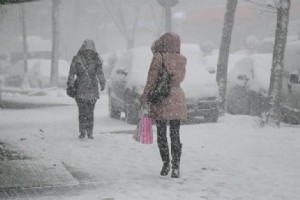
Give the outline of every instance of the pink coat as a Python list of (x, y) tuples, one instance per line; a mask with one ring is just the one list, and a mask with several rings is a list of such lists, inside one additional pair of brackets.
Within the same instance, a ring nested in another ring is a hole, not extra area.
[(174, 75), (171, 81), (171, 94), (166, 98), (159, 104), (151, 106), (151, 117), (157, 120), (161, 120), (164, 119), (169, 120), (176, 119), (185, 120), (187, 117), (187, 107), (184, 92), (180, 86), (180, 83), (184, 80), (186, 69), (186, 64), (187, 62), (186, 57), (180, 54), (180, 39), (178, 35), (174, 33), (167, 33), (160, 37), (159, 41), (162, 46), (157, 46), (157, 51), (155, 51), (148, 73), (147, 82), (143, 93), (141, 97), (141, 102), (143, 106), (149, 103), (147, 97), (150, 90), (155, 86), (155, 82), (157, 78), (159, 70), (162, 66), (162, 56), (158, 51), (163, 51), (163, 60), (166, 66), (170, 73)]

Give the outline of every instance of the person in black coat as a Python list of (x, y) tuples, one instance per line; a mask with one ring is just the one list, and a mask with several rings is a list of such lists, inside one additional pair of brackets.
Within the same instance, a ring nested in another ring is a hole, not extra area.
[(99, 82), (101, 91), (105, 90), (105, 85), (106, 81), (104, 75), (102, 67), (102, 61), (97, 52), (95, 46), (94, 41), (87, 39), (83, 43), (76, 56), (72, 60), (69, 73), (67, 84), (69, 91), (74, 91), (74, 95), (73, 98), (75, 98), (78, 107), (79, 115), (79, 129), (80, 133), (79, 138), (84, 138), (88, 135), (88, 138), (93, 139), (94, 111), (95, 106), (96, 102), (100, 97), (99, 92)]

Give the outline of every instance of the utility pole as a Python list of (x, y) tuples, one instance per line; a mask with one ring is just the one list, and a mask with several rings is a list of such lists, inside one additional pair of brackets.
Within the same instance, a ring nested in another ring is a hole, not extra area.
[(51, 72), (50, 85), (53, 86), (58, 86), (58, 69), (59, 51), (59, 8), (60, 0), (52, 0), (53, 4), (52, 11), (52, 48), (51, 67)]
[(30, 88), (30, 86), (28, 74), (28, 50), (27, 39), (26, 22), (25, 16), (24, 5), (22, 4), (20, 4), (20, 10), (21, 14), (20, 14), (22, 26), (22, 32), (23, 50), (23, 54), (24, 70), (24, 74), (22, 78), (21, 88), (26, 89)]
[(24, 9), (24, 5), (22, 4), (20, 4), (20, 9), (21, 13), (20, 18), (21, 16), (22, 30), (22, 35), (23, 47), (23, 51), (24, 67), (24, 72), (25, 74), (28, 73), (28, 50), (27, 39), (26, 22)]
[(171, 8), (175, 6), (179, 1), (180, 0), (157, 0), (157, 1), (165, 10), (165, 31), (167, 32), (171, 32), (172, 30), (172, 19), (171, 19), (172, 17)]

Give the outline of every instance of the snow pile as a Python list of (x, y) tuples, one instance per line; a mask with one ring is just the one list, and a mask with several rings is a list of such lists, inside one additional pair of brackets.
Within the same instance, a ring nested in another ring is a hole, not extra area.
[(253, 91), (259, 92), (260, 91), (268, 91), (270, 83), (271, 70), (272, 66), (272, 54), (256, 54), (252, 56), (253, 64), (253, 71), (254, 75), (253, 82), (250, 88)]
[[(42, 78), (50, 78), (51, 72), (51, 60), (49, 59), (29, 59), (28, 61), (28, 65), (29, 73), (33, 74)], [(67, 77), (69, 72), (70, 64), (65, 60), (61, 60), (61, 58), (58, 62), (59, 77), (60, 76)], [(14, 66), (11, 67), (14, 69), (10, 69), (10, 72), (13, 74), (23, 73), (24, 69), (24, 61), (20, 61)]]
[[(244, 86), (246, 83), (250, 90), (257, 92), (266, 91), (268, 91), (272, 64), (272, 55), (270, 54), (252, 54), (254, 55), (247, 56), (239, 60), (228, 74), (228, 81), (229, 87), (231, 87), (237, 85)], [(238, 76), (246, 76), (248, 79), (248, 81), (242, 80), (239, 79)]]
[(75, 103), (74, 99), (71, 98), (66, 95), (66, 90), (62, 88), (57, 88), (53, 87), (55, 88), (34, 89), (29, 90), (27, 91), (23, 91), (27, 93), (25, 94), (20, 91), (20, 90), (13, 92), (14, 90), (9, 91), (11, 92), (3, 92), (2, 95), (3, 101), (7, 102), (25, 104), (34, 104), (43, 105), (41, 104), (48, 105), (66, 105), (73, 104)]
[(294, 73), (298, 71), (299, 74), (300, 70), (300, 40), (297, 40), (299, 41), (289, 43), (287, 44), (286, 49), (284, 62), (285, 66), (284, 66), (287, 71), (291, 73)]
[[(42, 39), (41, 37), (37, 36), (27, 36), (26, 40), (27, 40), (28, 47), (28, 51), (31, 52), (40, 52), (42, 51), (47, 52), (51, 52), (52, 48), (52, 41), (47, 39)], [(23, 38), (21, 37), (18, 38), (19, 42), (23, 42)]]

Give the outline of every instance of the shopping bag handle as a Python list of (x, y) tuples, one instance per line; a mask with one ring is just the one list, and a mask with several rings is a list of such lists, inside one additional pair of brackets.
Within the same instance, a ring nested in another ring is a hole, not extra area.
[(139, 112), (139, 117), (141, 118), (143, 116), (149, 116), (149, 108), (147, 105), (146, 108), (141, 107), (141, 110)]

